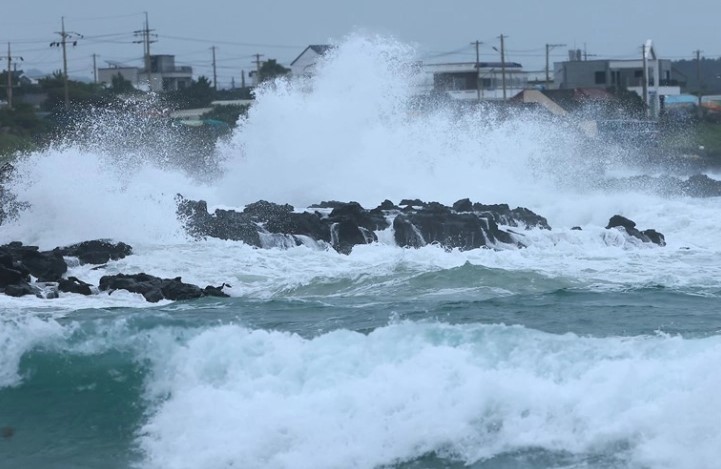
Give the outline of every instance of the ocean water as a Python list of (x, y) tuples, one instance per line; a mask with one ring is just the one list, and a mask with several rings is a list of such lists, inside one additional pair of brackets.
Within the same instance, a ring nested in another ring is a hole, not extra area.
[[(445, 108), (419, 110), (413, 107), (413, 49), (386, 38), (351, 36), (333, 53), (310, 82), (267, 87), (230, 140), (220, 144), (207, 175), (192, 154), (127, 149), (116, 126), (142, 125), (130, 118), (100, 122), (91, 136), (63, 142), (20, 161), (12, 190), (31, 205), (15, 222), (0, 227), (0, 243), (17, 240), (47, 248), (99, 237), (131, 243), (135, 254), (96, 271), (90, 266), (71, 266), (69, 273), (94, 284), (104, 274), (144, 272), (202, 285), (228, 283), (230, 298), (148, 304), (138, 295), (122, 292), (84, 297), (68, 294), (54, 300), (0, 296), (0, 467), (37, 468), (666, 468), (715, 468), (721, 459), (721, 370), (721, 220), (718, 200), (659, 196), (642, 187), (616, 192), (603, 189), (606, 177), (664, 171), (662, 166), (641, 166), (631, 151), (585, 145), (568, 125), (523, 114), (503, 120), (489, 111), (459, 112)], [(390, 231), (378, 233), (379, 243), (356, 247), (349, 256), (307, 247), (255, 249), (238, 242), (188, 239), (175, 217), (175, 194), (206, 199), (211, 207), (240, 207), (260, 199), (292, 204), (299, 210), (321, 200), (355, 200), (371, 208), (385, 199), (418, 198), (449, 203), (461, 198), (527, 207), (548, 218), (552, 231), (523, 231), (527, 249), (450, 251), (434, 246), (407, 250), (394, 245)], [(604, 226), (617, 212), (666, 235), (667, 247), (644, 245)]]

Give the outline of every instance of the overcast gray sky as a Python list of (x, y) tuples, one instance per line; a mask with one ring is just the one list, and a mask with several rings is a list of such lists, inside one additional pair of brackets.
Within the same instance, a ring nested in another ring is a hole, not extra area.
[[(482, 60), (498, 60), (498, 54), (490, 46), (497, 46), (499, 33), (507, 35), (508, 60), (521, 62), (527, 70), (540, 70), (544, 63), (544, 43), (568, 44), (553, 51), (552, 60), (562, 60), (570, 47), (583, 48), (594, 58), (632, 58), (640, 56), (640, 46), (645, 39), (653, 39), (658, 54), (667, 59), (691, 58), (693, 50), (702, 49), (704, 57), (721, 57), (721, 0), (597, 0), (448, 0), (444, 1), (380, 0), (343, 1), (339, 0), (270, 0), (240, 1), (200, 0), (124, 0), (111, 2), (103, 0), (4, 0), (0, 17), (0, 55), (5, 55), (8, 40), (13, 43), (13, 54), (25, 57), (23, 68), (51, 71), (61, 68), (61, 53), (48, 45), (58, 37), (61, 16), (65, 16), (67, 30), (80, 32), (85, 36), (69, 54), (69, 70), (73, 76), (92, 76), (92, 53), (99, 54), (98, 66), (104, 66), (106, 60), (141, 65), (142, 45), (133, 43), (132, 31), (142, 28), (145, 10), (149, 13), (150, 26), (159, 36), (151, 48), (152, 53), (175, 54), (178, 64), (194, 66), (196, 74), (210, 75), (211, 46), (217, 46), (219, 84), (228, 84), (232, 76), (239, 79), (241, 69), (252, 70), (252, 54), (259, 53), (287, 65), (309, 44), (327, 43), (359, 30), (388, 35), (415, 46), (421, 59), (434, 56), (433, 61), (472, 61), (476, 55), (470, 41), (481, 40)], [(452, 51), (457, 54), (438, 55)]]

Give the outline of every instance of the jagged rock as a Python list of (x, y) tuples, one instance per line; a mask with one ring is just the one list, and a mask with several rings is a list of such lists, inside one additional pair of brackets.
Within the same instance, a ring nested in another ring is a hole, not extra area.
[(92, 285), (82, 281), (73, 276), (71, 276), (66, 279), (60, 279), (58, 282), (58, 288), (61, 292), (82, 294), (87, 296), (92, 294)]
[(244, 208), (243, 213), (250, 216), (252, 218), (257, 221), (265, 221), (276, 218), (284, 218), (293, 212), (294, 207), (288, 204), (280, 205), (262, 200), (257, 202), (249, 204)]
[(526, 229), (534, 228), (547, 229), (551, 229), (545, 217), (540, 216), (528, 209), (523, 207), (519, 207), (512, 209), (506, 204), (497, 204), (487, 205), (476, 203), (473, 206), (473, 211), (476, 212), (490, 215), (497, 224), (515, 227), (520, 225), (524, 225)]
[(322, 201), (322, 202), (315, 204), (310, 205), (309, 208), (316, 209), (333, 209), (337, 207), (341, 206), (345, 204), (344, 202), (334, 201)]
[(427, 204), (419, 199), (404, 199), (398, 204), (401, 206), (406, 206), (425, 207), (426, 205)]
[(228, 297), (228, 295), (221, 290), (226, 286), (230, 287), (230, 285), (224, 283), (217, 287), (209, 285), (204, 288), (203, 291), (205, 296), (218, 297)]
[(257, 225), (253, 221), (250, 215), (230, 210), (217, 209), (212, 215), (208, 212), (206, 201), (194, 201), (186, 199), (178, 194), (176, 197), (178, 218), (183, 221), (187, 232), (192, 236), (199, 238), (212, 237), (231, 240), (242, 241), (252, 246), (260, 247), (261, 243)]
[(397, 245), (405, 247), (419, 248), (427, 244), (420, 232), (408, 219), (405, 215), (401, 214), (395, 217), (393, 223), (394, 237)]
[(462, 199), (455, 202), (452, 207), (454, 211), (459, 212), (469, 212), (473, 211), (473, 205), (470, 199), (466, 198)]
[(0, 289), (8, 285), (15, 284), (24, 281), (29, 281), (29, 276), (26, 274), (24, 274), (20, 271), (4, 265), (0, 265)]
[(331, 244), (338, 252), (346, 254), (350, 253), (354, 245), (367, 244), (377, 241), (377, 237), (374, 231), (386, 229), (390, 224), (386, 219), (382, 210), (366, 210), (361, 205), (356, 202), (349, 202), (333, 209), (327, 220), (330, 224), (331, 234)]
[(213, 287), (209, 286), (203, 289), (195, 285), (182, 282), (181, 277), (177, 277), (173, 279), (164, 279), (143, 273), (138, 274), (119, 274), (101, 277), (99, 287), (100, 291), (114, 291), (120, 289), (126, 290), (135, 293), (140, 293), (148, 302), (157, 302), (163, 299), (174, 300), (185, 300), (198, 298), (209, 295), (208, 291), (212, 291), (212, 296), (220, 296), (222, 287)]
[(27, 295), (35, 295), (36, 291), (25, 281), (14, 284), (8, 285), (4, 287), (4, 293), (9, 296), (14, 297), (21, 297)]
[(393, 210), (397, 210), (400, 208), (394, 204), (393, 203), (393, 202), (387, 199), (385, 199), (376, 209), (376, 210), (387, 211)]
[(387, 199), (376, 209), (368, 210), (356, 202), (324, 202), (313, 207), (333, 207), (328, 215), (318, 212), (308, 212), (296, 213), (291, 205), (280, 205), (265, 201), (260, 201), (246, 206), (243, 212), (228, 210), (216, 210), (213, 214), (207, 213), (207, 204), (203, 201), (190, 201), (178, 196), (178, 214), (191, 235), (203, 237), (208, 236), (242, 241), (253, 246), (262, 247), (261, 237), (270, 248), (280, 245), (273, 236), (283, 235), (292, 237), (281, 238), (281, 247), (299, 243), (297, 236), (304, 235), (314, 240), (328, 242), (339, 253), (350, 253), (354, 246), (378, 241), (376, 232), (387, 229), (390, 225), (389, 219), (393, 219), (394, 236), (398, 245), (406, 247), (419, 247), (428, 243), (437, 243), (449, 248), (471, 249), (483, 246), (494, 246), (498, 243), (521, 245), (512, 234), (499, 228), (499, 224), (550, 229), (546, 219), (525, 208), (510, 209), (508, 205), (488, 205), (474, 204), (468, 199), (459, 200), (451, 208), (437, 202), (425, 202), (418, 200), (402, 200), (400, 208)]
[(393, 228), (400, 228), (394, 232), (397, 245), (417, 247), (426, 243), (437, 243), (447, 248), (458, 248), (462, 250), (476, 249), (485, 246), (491, 246), (498, 242), (509, 244), (515, 244), (514, 239), (510, 233), (500, 230), (492, 217), (484, 217), (474, 213), (453, 213), (449, 208), (435, 202), (431, 202), (423, 209), (401, 215), (403, 217)]
[(224, 239), (242, 241), (252, 246), (261, 247), (261, 243), (257, 225), (252, 221), (248, 215), (231, 210), (225, 210), (217, 209), (212, 216), (215, 220), (215, 223), (209, 224), (210, 229), (207, 234), (209, 236)]
[(697, 174), (690, 177), (682, 183), (683, 190), (686, 195), (693, 197), (716, 197), (721, 196), (721, 181), (713, 179), (704, 174)]
[(639, 239), (644, 242), (650, 242), (664, 247), (666, 244), (664, 235), (652, 229), (646, 230), (642, 232), (637, 229), (634, 221), (620, 215), (613, 215), (610, 219), (606, 229), (617, 228), (622, 228), (629, 235)]
[(12, 258), (12, 265), (7, 267), (17, 270), (24, 274), (31, 274), (40, 281), (58, 281), (67, 270), (67, 266), (60, 254), (52, 251), (40, 252), (37, 246), (28, 246), (24, 245), (20, 242), (13, 242), (6, 245), (0, 246), (0, 256), (4, 259)]
[(124, 258), (128, 255), (132, 254), (132, 247), (126, 244), (121, 242), (114, 244), (104, 240), (91, 240), (65, 247), (57, 248), (53, 250), (63, 256), (68, 256), (77, 257), (81, 264), (104, 264), (111, 260), (116, 260)]

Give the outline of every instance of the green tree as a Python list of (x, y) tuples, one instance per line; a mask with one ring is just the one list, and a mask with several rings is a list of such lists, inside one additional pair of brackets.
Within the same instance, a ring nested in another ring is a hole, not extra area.
[(120, 72), (112, 77), (110, 90), (109, 91), (114, 94), (121, 94), (132, 93), (136, 91), (131, 82), (123, 77)]
[(213, 100), (215, 95), (214, 91), (208, 78), (204, 76), (200, 76), (197, 81), (193, 81), (189, 87), (166, 93), (166, 99), (177, 107), (183, 109), (187, 109), (208, 107)]
[[(68, 93), (71, 104), (75, 107), (93, 106), (99, 106), (107, 103), (106, 92), (98, 85), (85, 83), (73, 80), (68, 80)], [(56, 71), (52, 76), (38, 80), (40, 87), (47, 95), (47, 99), (43, 107), (48, 111), (55, 111), (63, 108), (65, 100), (64, 96), (64, 82), (63, 75), (60, 71)]]
[(264, 82), (276, 79), (277, 78), (286, 76), (291, 70), (277, 63), (276, 59), (269, 59), (262, 64), (259, 71), (259, 82)]

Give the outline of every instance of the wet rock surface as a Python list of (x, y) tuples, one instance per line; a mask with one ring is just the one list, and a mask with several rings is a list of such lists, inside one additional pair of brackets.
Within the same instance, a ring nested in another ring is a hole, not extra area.
[(254, 247), (277, 247), (263, 243), (264, 239), (280, 236), (290, 237), (297, 246), (303, 243), (301, 236), (325, 243), (340, 253), (349, 254), (354, 246), (372, 243), (378, 240), (376, 233), (392, 226), (396, 243), (400, 247), (416, 248), (429, 244), (439, 244), (445, 248), (466, 250), (483, 247), (496, 248), (502, 245), (523, 246), (519, 236), (498, 226), (503, 225), (513, 227), (550, 229), (546, 219), (525, 208), (511, 209), (507, 204), (489, 205), (474, 203), (467, 199), (460, 200), (450, 207), (436, 202), (426, 202), (416, 199), (403, 199), (398, 206), (388, 199), (374, 209), (366, 209), (356, 202), (325, 201), (310, 207), (323, 210), (297, 212), (291, 205), (280, 205), (265, 201), (259, 201), (245, 207), (244, 211), (219, 210), (209, 213), (206, 202), (189, 200), (178, 195), (178, 216), (184, 223), (188, 233), (196, 237), (213, 237), (232, 240), (241, 240)]
[(71, 293), (89, 296), (102, 291), (113, 291), (121, 289), (142, 294), (147, 301), (156, 302), (163, 299), (174, 300), (186, 300), (209, 296), (223, 297), (228, 295), (223, 292), (223, 288), (229, 285), (199, 287), (195, 285), (182, 282), (181, 278), (165, 279), (142, 273), (129, 275), (121, 274), (103, 276), (98, 287), (72, 276), (65, 277), (68, 267), (64, 257), (77, 257), (81, 264), (100, 264), (124, 258), (132, 253), (132, 247), (122, 242), (114, 243), (104, 240), (92, 240), (65, 247), (59, 247), (49, 251), (40, 251), (38, 247), (25, 245), (20, 242), (12, 242), (0, 247), (0, 292), (15, 297), (30, 295), (48, 299), (56, 298), (62, 293)]

